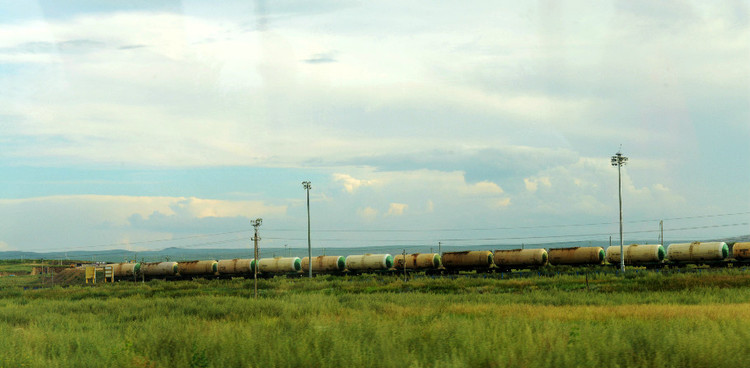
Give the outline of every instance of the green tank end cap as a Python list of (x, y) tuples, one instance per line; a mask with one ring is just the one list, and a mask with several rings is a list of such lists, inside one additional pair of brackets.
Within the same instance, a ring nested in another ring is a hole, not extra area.
[(337, 265), (339, 270), (344, 270), (346, 267), (345, 259), (343, 256), (339, 256), (338, 258)]
[(722, 247), (722, 258), (724, 258), (728, 257), (728, 251), (729, 253), (728, 247), (726, 243), (724, 243)]
[(658, 260), (661, 261), (665, 259), (666, 253), (663, 247), (661, 246), (659, 246), (657, 254)]
[(598, 251), (598, 255), (599, 261), (603, 261), (605, 258), (605, 251), (603, 249), (600, 249), (599, 253)]
[(141, 267), (140, 263), (136, 263), (134, 266), (134, 273), (136, 273), (136, 274), (140, 272), (140, 267)]
[(294, 262), (293, 266), (295, 271), (300, 271), (301, 269), (301, 260), (298, 258), (294, 260)]
[(214, 273), (218, 272), (218, 263), (216, 262), (212, 264), (212, 272)]
[(394, 261), (392, 256), (391, 255), (387, 255), (385, 260), (386, 266), (387, 268), (391, 268), (393, 267), (393, 263)]
[(545, 252), (543, 252), (542, 255), (542, 263), (547, 263), (548, 259), (548, 254)]
[(178, 273), (178, 269), (179, 270), (178, 264), (175, 264), (173, 267), (173, 273), (176, 273), (174, 274)]
[(436, 254), (435, 254), (433, 258), (433, 266), (437, 268), (438, 267), (440, 267), (441, 263), (440, 255)]
[(487, 258), (487, 262), (489, 265), (493, 264), (493, 262), (494, 258), (492, 253), (489, 253)]

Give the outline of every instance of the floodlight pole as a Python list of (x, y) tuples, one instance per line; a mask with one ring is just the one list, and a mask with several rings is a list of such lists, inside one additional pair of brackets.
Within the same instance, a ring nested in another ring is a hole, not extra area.
[(258, 243), (260, 239), (258, 235), (258, 229), (262, 223), (262, 218), (258, 218), (251, 223), (254, 228), (254, 235), (253, 239), (254, 245), (254, 260), (253, 258), (254, 265), (253, 269), (254, 277), (254, 298), (258, 299), (257, 298), (258, 294), (258, 281), (257, 279), (259, 262), (258, 261)]
[(310, 225), (310, 205), (309, 192), (311, 188), (311, 181), (303, 181), (302, 183), (303, 187), (306, 191), (307, 197), (307, 211), (308, 233), (308, 256), (309, 278), (312, 278), (312, 261), (311, 248)]
[(611, 159), (612, 166), (617, 166), (618, 170), (618, 185), (619, 207), (619, 221), (620, 243), (620, 261), (621, 271), (624, 275), (625, 270), (624, 257), (623, 234), (623, 226), (622, 203), (622, 197), (621, 174), (621, 167), (627, 164), (628, 158), (622, 155), (622, 153), (618, 151)]

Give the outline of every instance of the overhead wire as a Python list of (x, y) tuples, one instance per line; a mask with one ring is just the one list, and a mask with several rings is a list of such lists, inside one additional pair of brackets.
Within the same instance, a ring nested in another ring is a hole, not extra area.
[[(369, 229), (363, 230), (329, 229), (315, 230), (320, 233), (328, 232), (345, 233), (399, 233), (475, 231), (498, 230), (514, 230), (594, 226), (618, 224), (620, 222), (604, 222), (600, 223), (574, 224), (504, 227), (478, 228), (426, 229)], [(38, 252), (63, 251), (74, 251), (78, 249), (83, 249), (150, 244), (162, 242), (173, 242), (183, 240), (252, 232), (252, 229), (244, 229), (224, 232), (200, 234), (174, 238), (167, 238), (128, 242), (112, 243), (82, 246), (47, 248)], [(478, 241), (526, 240), (595, 237), (612, 235), (608, 233), (568, 234), (536, 236), (501, 237), (473, 238), (437, 238), (433, 241), (453, 241), (457, 242)], [(740, 212), (677, 217), (658, 219), (664, 221), (668, 221), (733, 216), (750, 214), (750, 212)], [(738, 223), (736, 224), (712, 225), (665, 229), (663, 231), (679, 231), (747, 225), (749, 223)], [(244, 238), (236, 238), (182, 245), (180, 247), (187, 248), (228, 243), (245, 240)], [(340, 238), (316, 238), (317, 241), (341, 242), (345, 241), (361, 243), (362, 239)], [(386, 242), (403, 242), (426, 241), (423, 239), (378, 239), (369, 241)], [(308, 238), (303, 238), (270, 236), (264, 239), (271, 240), (298, 241), (304, 241)], [(628, 234), (655, 233), (660, 230), (641, 230), (624, 232)], [(298, 229), (278, 229), (263, 229), (269, 232), (302, 231)], [(645, 223), (659, 220), (656, 219), (648, 220), (632, 220), (624, 223)]]

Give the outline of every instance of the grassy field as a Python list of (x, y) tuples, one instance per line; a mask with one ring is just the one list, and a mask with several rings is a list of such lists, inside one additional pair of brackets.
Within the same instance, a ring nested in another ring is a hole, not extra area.
[(102, 367), (104, 362), (113, 367), (545, 367), (744, 367), (743, 347), (750, 337), (750, 272), (724, 270), (694, 274), (634, 273), (625, 278), (605, 275), (587, 277), (578, 275), (516, 279), (476, 278), (418, 278), (406, 282), (396, 277), (365, 276), (350, 278), (319, 277), (312, 280), (279, 278), (260, 281), (261, 298), (252, 299), (252, 280), (208, 280), (181, 282), (120, 283), (34, 289), (0, 282), (0, 367)]

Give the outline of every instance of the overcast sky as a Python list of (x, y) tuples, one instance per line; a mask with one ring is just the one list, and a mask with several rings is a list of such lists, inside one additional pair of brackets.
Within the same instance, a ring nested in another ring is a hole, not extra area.
[(311, 201), (313, 247), (413, 244), (482, 245), (618, 238), (617, 169), (610, 165), (610, 156), (620, 150), (631, 159), (622, 171), (625, 240), (657, 240), (658, 219), (664, 219), (665, 239), (708, 239), (750, 233), (750, 8), (748, 1), (425, 1), (127, 1), (0, 1), (0, 219), (0, 250), (159, 249), (170, 246), (247, 247), (251, 219), (262, 217), (263, 246), (307, 246), (304, 180), (312, 180)]

